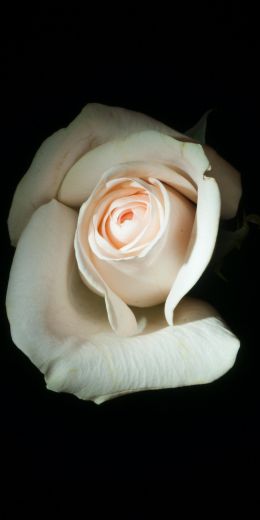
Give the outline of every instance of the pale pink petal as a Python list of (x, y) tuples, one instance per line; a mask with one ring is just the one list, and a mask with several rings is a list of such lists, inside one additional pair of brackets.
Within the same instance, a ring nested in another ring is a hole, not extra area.
[(68, 127), (58, 131), (45, 140), (37, 152), (29, 169), (18, 185), (13, 200), (8, 221), (10, 235), (12, 243), (16, 244), (23, 229), (36, 208), (56, 197), (60, 185), (65, 175), (77, 160), (86, 152), (110, 140), (120, 137), (125, 137), (131, 133), (151, 128), (175, 136), (181, 136), (178, 132), (157, 121), (143, 114), (121, 108), (92, 103), (87, 105)]
[(92, 261), (98, 272), (114, 292), (125, 302), (129, 305), (144, 307), (154, 305), (165, 301), (169, 293), (173, 283), (184, 260), (194, 221), (195, 213), (194, 205), (177, 192), (175, 193), (168, 188), (167, 192), (169, 209), (167, 213), (165, 231), (159, 234), (153, 246), (148, 248), (146, 253), (141, 251), (141, 255), (130, 257), (126, 260), (124, 258), (120, 261), (112, 259), (108, 261), (92, 254)]
[(89, 310), (91, 323), (85, 322), (85, 311), (82, 296), (85, 289), (81, 281), (76, 287), (73, 279), (79, 278), (73, 248), (74, 237), (78, 215), (75, 211), (54, 200), (39, 208), (33, 215), (21, 236), (14, 257), (9, 280), (6, 304), (13, 340), (30, 358), (41, 370), (45, 372), (51, 360), (61, 353), (66, 351), (66, 338), (72, 334), (72, 330), (77, 327), (79, 337), (84, 337), (89, 333), (99, 330), (99, 314), (106, 310), (103, 299), (99, 298), (101, 310), (95, 304), (95, 294), (93, 301), (93, 312)]
[(176, 327), (166, 326), (162, 319), (163, 308), (159, 306), (145, 310), (148, 325), (145, 334), (128, 338), (119, 338), (111, 333), (101, 331), (90, 340), (80, 341), (77, 349), (73, 349), (73, 338), (71, 338), (72, 347), (66, 356), (59, 356), (51, 366), (45, 378), (48, 388), (54, 391), (60, 391), (73, 393), (81, 399), (89, 399), (99, 404), (109, 399), (129, 393), (145, 390), (168, 388), (208, 383), (220, 377), (233, 366), (239, 346), (239, 341), (231, 332), (212, 307), (204, 302), (187, 298), (183, 300), (176, 310), (177, 323)]
[(183, 300), (176, 310), (175, 317), (177, 325), (171, 328), (164, 320), (163, 305), (137, 311), (138, 318), (144, 316), (148, 323), (144, 333), (130, 338), (120, 338), (114, 334), (108, 322), (104, 301), (86, 288), (80, 280), (74, 259), (73, 240), (77, 216), (75, 212), (56, 202), (52, 202), (37, 210), (19, 240), (10, 276), (7, 297), (7, 310), (14, 342), (44, 374), (48, 389), (72, 393), (83, 399), (89, 399), (99, 403), (115, 396), (135, 391), (207, 383), (219, 377), (233, 366), (240, 343), (208, 304), (191, 299)]

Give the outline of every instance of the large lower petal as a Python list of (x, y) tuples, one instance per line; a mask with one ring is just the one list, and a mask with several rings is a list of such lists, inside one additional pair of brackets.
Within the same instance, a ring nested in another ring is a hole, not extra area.
[[(56, 197), (63, 180), (74, 164), (86, 153), (110, 141), (125, 138), (130, 134), (147, 130), (153, 130), (179, 139), (188, 140), (186, 136), (167, 126), (143, 114), (117, 107), (111, 107), (99, 104), (88, 104), (67, 128), (58, 131), (46, 139), (37, 152), (29, 169), (18, 185), (13, 199), (8, 221), (9, 231), (12, 243), (16, 244), (22, 231), (36, 208)], [(228, 162), (223, 160), (214, 150), (205, 146), (205, 151), (209, 158), (212, 168), (212, 176), (216, 179), (220, 186), (222, 201), (222, 215), (225, 219), (235, 215), (241, 195), (241, 188), (240, 175)], [(86, 178), (88, 195), (90, 194), (98, 179), (90, 175)], [(99, 153), (103, 153), (102, 147)], [(107, 170), (108, 165), (104, 164)], [(138, 160), (137, 156), (134, 160)]]
[(110, 140), (120, 137), (124, 138), (131, 133), (148, 129), (154, 129), (176, 137), (181, 136), (178, 132), (155, 120), (143, 114), (121, 108), (102, 105), (93, 103), (87, 105), (68, 127), (58, 131), (46, 139), (37, 152), (29, 169), (18, 185), (13, 200), (8, 221), (10, 235), (12, 243), (16, 244), (21, 233), (33, 212), (38, 207), (56, 197), (58, 189), (66, 174), (76, 161), (86, 152)]
[[(71, 362), (75, 368), (78, 364), (76, 359), (61, 360), (46, 377), (47, 387), (55, 391), (71, 392), (83, 399), (90, 399), (99, 404), (107, 400), (125, 394), (145, 390), (149, 390), (187, 386), (210, 383), (223, 375), (233, 366), (239, 347), (239, 340), (233, 335), (214, 309), (208, 304), (200, 300), (188, 298), (183, 299), (176, 311), (176, 319), (177, 325), (173, 327), (165, 326), (162, 320), (163, 308), (159, 306), (146, 310), (147, 328), (145, 334), (132, 338), (125, 338), (121, 341), (105, 334), (101, 334), (96, 337), (94, 343), (102, 352), (99, 363), (94, 374), (88, 370), (89, 380), (85, 386), (80, 386), (80, 377), (77, 382), (67, 379)], [(102, 369), (103, 381), (98, 380), (98, 373)], [(87, 357), (84, 365), (88, 367)], [(85, 345), (81, 344), (84, 352)], [(73, 383), (73, 390), (69, 387)]]
[(51, 390), (69, 392), (83, 399), (90, 399), (98, 403), (120, 394), (141, 390), (207, 383), (221, 376), (233, 365), (240, 343), (208, 304), (185, 298), (177, 308), (175, 314), (176, 326), (168, 326), (164, 318), (163, 305), (144, 310), (135, 310), (136, 314), (147, 318), (147, 326), (143, 334), (129, 338), (120, 338), (113, 333), (108, 322), (104, 300), (87, 289), (81, 282), (75, 263), (73, 247), (73, 239), (77, 216), (76, 212), (54, 201), (37, 210), (26, 228), (19, 241), (10, 276), (7, 297), (7, 310), (14, 342), (45, 375), (47, 385)]

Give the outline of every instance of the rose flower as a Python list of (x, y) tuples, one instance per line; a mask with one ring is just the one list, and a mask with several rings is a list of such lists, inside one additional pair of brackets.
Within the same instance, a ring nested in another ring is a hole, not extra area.
[(13, 341), (44, 374), (48, 389), (69, 392), (83, 399), (89, 399), (98, 403), (121, 394), (141, 390), (207, 383), (221, 376), (233, 365), (240, 344), (213, 308), (207, 303), (185, 296), (201, 277), (213, 254), (217, 236), (220, 218), (232, 218), (236, 213), (241, 193), (240, 174), (210, 147), (193, 142), (180, 133), (145, 115), (119, 108), (88, 104), (74, 121), (65, 129), (61, 129), (45, 141), (36, 154), (30, 168), (17, 186), (8, 220), (9, 231), (12, 243), (17, 246), (11, 270), (7, 295), (7, 310)]

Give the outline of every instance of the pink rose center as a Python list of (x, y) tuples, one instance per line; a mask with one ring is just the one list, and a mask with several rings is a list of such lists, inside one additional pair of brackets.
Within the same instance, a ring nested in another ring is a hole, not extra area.
[(125, 221), (126, 220), (132, 220), (134, 216), (134, 214), (132, 210), (126, 210), (120, 214), (118, 218), (118, 222), (119, 224), (123, 224)]
[[(77, 235), (78, 257), (87, 263), (84, 272), (88, 273), (89, 261), (93, 262), (94, 268), (110, 289), (127, 304), (139, 307), (144, 307), (158, 304), (165, 301), (180, 268), (184, 262), (195, 218), (195, 205), (173, 188), (154, 177), (139, 178), (119, 177), (110, 179), (100, 186), (100, 191), (95, 194), (95, 199), (83, 205), (80, 212)], [(93, 282), (91, 276), (85, 278), (92, 288)]]

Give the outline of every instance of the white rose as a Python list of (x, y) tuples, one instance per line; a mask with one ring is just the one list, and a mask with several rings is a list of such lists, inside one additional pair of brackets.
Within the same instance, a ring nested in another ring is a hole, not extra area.
[(184, 297), (202, 275), (213, 254), (220, 217), (229, 218), (235, 215), (241, 194), (240, 176), (236, 170), (210, 148), (187, 140), (182, 134), (144, 115), (119, 108), (89, 104), (68, 127), (57, 132), (43, 143), (36, 155), (29, 170), (16, 188), (8, 222), (11, 241), (17, 247), (10, 275), (7, 296), (7, 311), (14, 342), (45, 375), (47, 386), (50, 390), (70, 392), (84, 399), (91, 399), (98, 403), (117, 395), (139, 390), (172, 387), (210, 382), (225, 373), (234, 362), (240, 344), (210, 305), (200, 301)]

